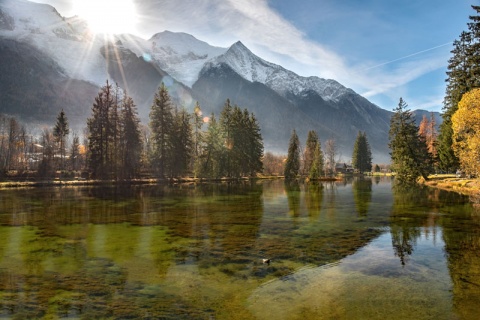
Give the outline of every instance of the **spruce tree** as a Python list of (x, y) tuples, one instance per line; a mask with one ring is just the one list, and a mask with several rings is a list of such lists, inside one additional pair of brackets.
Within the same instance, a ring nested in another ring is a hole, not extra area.
[(253, 113), (249, 115), (247, 110), (245, 108), (244, 113), (244, 119), (245, 119), (248, 136), (248, 143), (246, 149), (246, 155), (247, 171), (244, 172), (251, 175), (252, 176), (263, 171), (263, 158), (264, 146), (259, 123)]
[(140, 129), (140, 122), (135, 104), (132, 98), (125, 94), (123, 98), (119, 120), (120, 124), (119, 129), (119, 141), (120, 169), (120, 177), (126, 179), (131, 179), (136, 177), (138, 173), (143, 145), (142, 137)]
[(288, 153), (286, 162), (285, 166), (284, 175), (286, 181), (290, 181), (296, 179), (300, 169), (300, 144), (298, 136), (294, 128), (291, 136), (289, 144)]
[(106, 85), (99, 92), (92, 107), (92, 116), (87, 120), (88, 136), (88, 166), (93, 178), (97, 178), (101, 179), (111, 177), (111, 171), (110, 173), (112, 159), (110, 151), (112, 147), (111, 145), (112, 129), (110, 114), (110, 110), (114, 103), (112, 93), (112, 87), (107, 81)]
[(190, 122), (190, 116), (185, 109), (179, 110), (175, 107), (174, 118), (174, 125), (171, 137), (171, 142), (173, 149), (170, 168), (170, 177), (176, 177), (181, 176), (187, 172), (192, 154), (192, 130)]
[(173, 146), (171, 137), (173, 129), (173, 108), (171, 98), (163, 81), (157, 93), (155, 95), (150, 114), (150, 122), (149, 124), (151, 132), (152, 152), (151, 159), (152, 167), (159, 176), (164, 178), (169, 171), (171, 163)]
[(202, 111), (198, 101), (197, 101), (194, 107), (194, 111), (192, 115), (193, 127), (193, 135), (192, 137), (193, 141), (192, 160), (193, 160), (191, 165), (194, 172), (195, 177), (198, 175), (200, 166), (199, 161), (201, 153), (202, 147), (202, 136), (203, 134), (202, 129), (204, 121)]
[(233, 127), (234, 123), (233, 114), (234, 110), (231, 104), (229, 99), (227, 99), (221, 112), (219, 120), (219, 125), (225, 136), (225, 163), (224, 165), (226, 177), (233, 177), (233, 170), (235, 165), (234, 160), (234, 154), (236, 150), (234, 139), (234, 132)]
[(69, 133), (69, 127), (68, 120), (63, 109), (62, 109), (58, 116), (57, 115), (57, 120), (53, 130), (53, 135), (57, 144), (61, 159), (61, 170), (65, 169), (66, 144), (66, 137)]
[(310, 130), (308, 133), (306, 142), (305, 146), (304, 157), (304, 173), (309, 174), (314, 160), (316, 147), (319, 142), (318, 134), (314, 130)]
[(367, 172), (371, 171), (372, 167), (372, 156), (370, 146), (367, 139), (365, 132), (359, 132), (356, 139), (354, 146), (352, 157), (352, 164), (353, 168), (358, 170), (360, 173)]
[(224, 176), (226, 171), (225, 166), (226, 152), (225, 139), (225, 135), (220, 125), (216, 119), (214, 113), (210, 117), (207, 130), (204, 137), (204, 148), (201, 157), (201, 164), (200, 177), (216, 178), (220, 178)]
[(324, 160), (322, 150), (321, 152), (320, 142), (318, 141), (315, 146), (314, 156), (313, 159), (311, 167), (310, 165), (309, 175), (309, 179), (312, 180), (316, 180), (320, 178), (322, 174), (323, 170)]
[(254, 115), (249, 113), (247, 109), (242, 110), (237, 105), (231, 106), (230, 100), (227, 100), (220, 116), (220, 126), (222, 131), (225, 136), (225, 168), (227, 176), (237, 178), (242, 176), (251, 175), (261, 171), (263, 165), (261, 159), (263, 156), (263, 142), (260, 131), (260, 127)]
[(392, 168), (396, 173), (397, 179), (404, 182), (414, 182), (420, 175), (426, 180), (431, 170), (431, 159), (429, 155), (425, 141), (418, 133), (418, 127), (415, 123), (413, 116), (404, 100), (400, 98), (398, 106), (394, 110), (394, 114), (391, 119), (389, 134), (389, 147), (391, 151)]
[(458, 168), (459, 162), (452, 148), (453, 142), (452, 137), (453, 133), (452, 128), (452, 117), (458, 109), (458, 104), (464, 94), (474, 88), (480, 87), (480, 6), (472, 6), (476, 14), (469, 17), (470, 21), (467, 25), (469, 31), (463, 31), (458, 39), (454, 41), (454, 47), (451, 52), (452, 56), (448, 62), (447, 83), (442, 116), (443, 121), (440, 127), (438, 142), (438, 151), (439, 165), (441, 169), (448, 172), (452, 172)]

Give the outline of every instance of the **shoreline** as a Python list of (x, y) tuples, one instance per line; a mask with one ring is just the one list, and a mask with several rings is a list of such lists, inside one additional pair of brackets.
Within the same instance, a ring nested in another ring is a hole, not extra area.
[(431, 176), (428, 181), (421, 180), (420, 183), (426, 186), (443, 190), (456, 192), (464, 195), (471, 196), (480, 196), (480, 180), (476, 179), (470, 179), (458, 177), (454, 175), (441, 175), (437, 176)]
[[(146, 178), (140, 179), (118, 180), (71, 179), (56, 179), (32, 181), (33, 180), (14, 180), (0, 181), (0, 190), (20, 188), (61, 187), (94, 186), (120, 186), (149, 185), (163, 185), (186, 184), (218, 183), (248, 181), (267, 180), (281, 180), (285, 178), (282, 176), (258, 176), (256, 177), (226, 178), (196, 178), (190, 177), (166, 179), (164, 178)], [(339, 181), (344, 178), (322, 178), (314, 181)]]

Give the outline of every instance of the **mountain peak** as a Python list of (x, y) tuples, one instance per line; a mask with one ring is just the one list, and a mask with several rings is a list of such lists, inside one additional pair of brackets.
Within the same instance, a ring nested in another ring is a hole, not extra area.
[(180, 32), (173, 32), (168, 30), (164, 30), (166, 31), (159, 32), (155, 34), (151, 37), (149, 41), (169, 40), (182, 41), (186, 42), (195, 41), (201, 41), (197, 39), (192, 35), (186, 33)]
[(251, 51), (240, 41), (238, 41), (234, 43), (231, 47), (231, 48), (235, 48), (244, 50)]
[(147, 41), (151, 44), (146, 49), (152, 57), (154, 61), (158, 63), (159, 67), (187, 86), (192, 86), (194, 82), (198, 79), (198, 75), (204, 64), (209, 60), (226, 52), (227, 49), (212, 46), (205, 42), (200, 40), (189, 34), (180, 32), (173, 32), (167, 30), (156, 34)]

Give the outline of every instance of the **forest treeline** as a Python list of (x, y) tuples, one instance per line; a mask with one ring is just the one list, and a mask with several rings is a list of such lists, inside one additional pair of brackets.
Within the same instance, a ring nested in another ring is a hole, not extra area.
[[(124, 180), (152, 177), (167, 179), (182, 177), (206, 178), (210, 179), (252, 177), (260, 173), (268, 175), (284, 175), (288, 179), (295, 179), (303, 176), (315, 181), (323, 176), (336, 174), (337, 148), (335, 141), (331, 138), (325, 142), (325, 153), (321, 148), (320, 140), (315, 130), (309, 131), (304, 151), (294, 129), (287, 156), (265, 153), (259, 123), (253, 113), (234, 105), (227, 99), (219, 115), (211, 114), (206, 117), (197, 101), (192, 113), (174, 104), (166, 86), (162, 82), (152, 102), (147, 126), (141, 124), (135, 103), (118, 85), (114, 86), (107, 81), (93, 99), (91, 114), (81, 135), (71, 131), (66, 113), (61, 109), (52, 128), (45, 127), (37, 137), (31, 134), (14, 118), (0, 115), (0, 175), (7, 176), (39, 178), (75, 178), (107, 180)], [(370, 148), (365, 133), (359, 132), (353, 151), (353, 168), (363, 172), (372, 170)]]
[(81, 144), (79, 134), (73, 133), (71, 143), (67, 143), (70, 132), (67, 116), (63, 110), (58, 114), (54, 128), (44, 128), (39, 138), (27, 134), (27, 130), (13, 117), (0, 116), (0, 171), (4, 176), (13, 170), (19, 175), (29, 173), (38, 177), (49, 178), (54, 177), (59, 171), (66, 177), (80, 175), (85, 178), (117, 180), (144, 177), (172, 178), (186, 176), (193, 176), (201, 178), (212, 178), (254, 176), (263, 170), (263, 142), (258, 122), (254, 114), (231, 103), (228, 98), (218, 118), (213, 112), (210, 116), (203, 116), (201, 106), (197, 103), (192, 114), (174, 104), (163, 82), (154, 97), (149, 116), (148, 128), (141, 125), (134, 100), (117, 86), (113, 86), (107, 82), (94, 99), (91, 114), (87, 121)]

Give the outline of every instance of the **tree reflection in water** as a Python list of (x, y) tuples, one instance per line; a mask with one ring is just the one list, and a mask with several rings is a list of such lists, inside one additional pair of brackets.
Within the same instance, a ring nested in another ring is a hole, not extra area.
[(316, 182), (309, 182), (305, 187), (305, 200), (307, 207), (308, 214), (311, 220), (315, 220), (319, 217), (321, 210), (323, 199), (323, 184)]
[[(404, 266), (408, 261), (415, 249), (417, 239), (421, 236), (421, 230), (418, 226), (423, 224), (428, 217), (425, 212), (425, 206), (428, 206), (428, 189), (409, 184), (397, 183), (392, 184), (393, 198), (393, 207), (390, 216), (390, 230), (392, 238), (392, 244), (395, 255), (399, 257), (401, 264)], [(418, 202), (423, 203), (420, 207)], [(422, 210), (418, 211), (419, 206)]]
[(299, 217), (300, 213), (300, 186), (298, 182), (296, 181), (285, 181), (285, 191), (287, 195), (288, 202), (289, 208), (289, 214), (294, 217)]
[(366, 216), (372, 199), (372, 181), (370, 178), (366, 178), (360, 177), (362, 178), (355, 179), (352, 183), (352, 187), (357, 213), (361, 216)]

